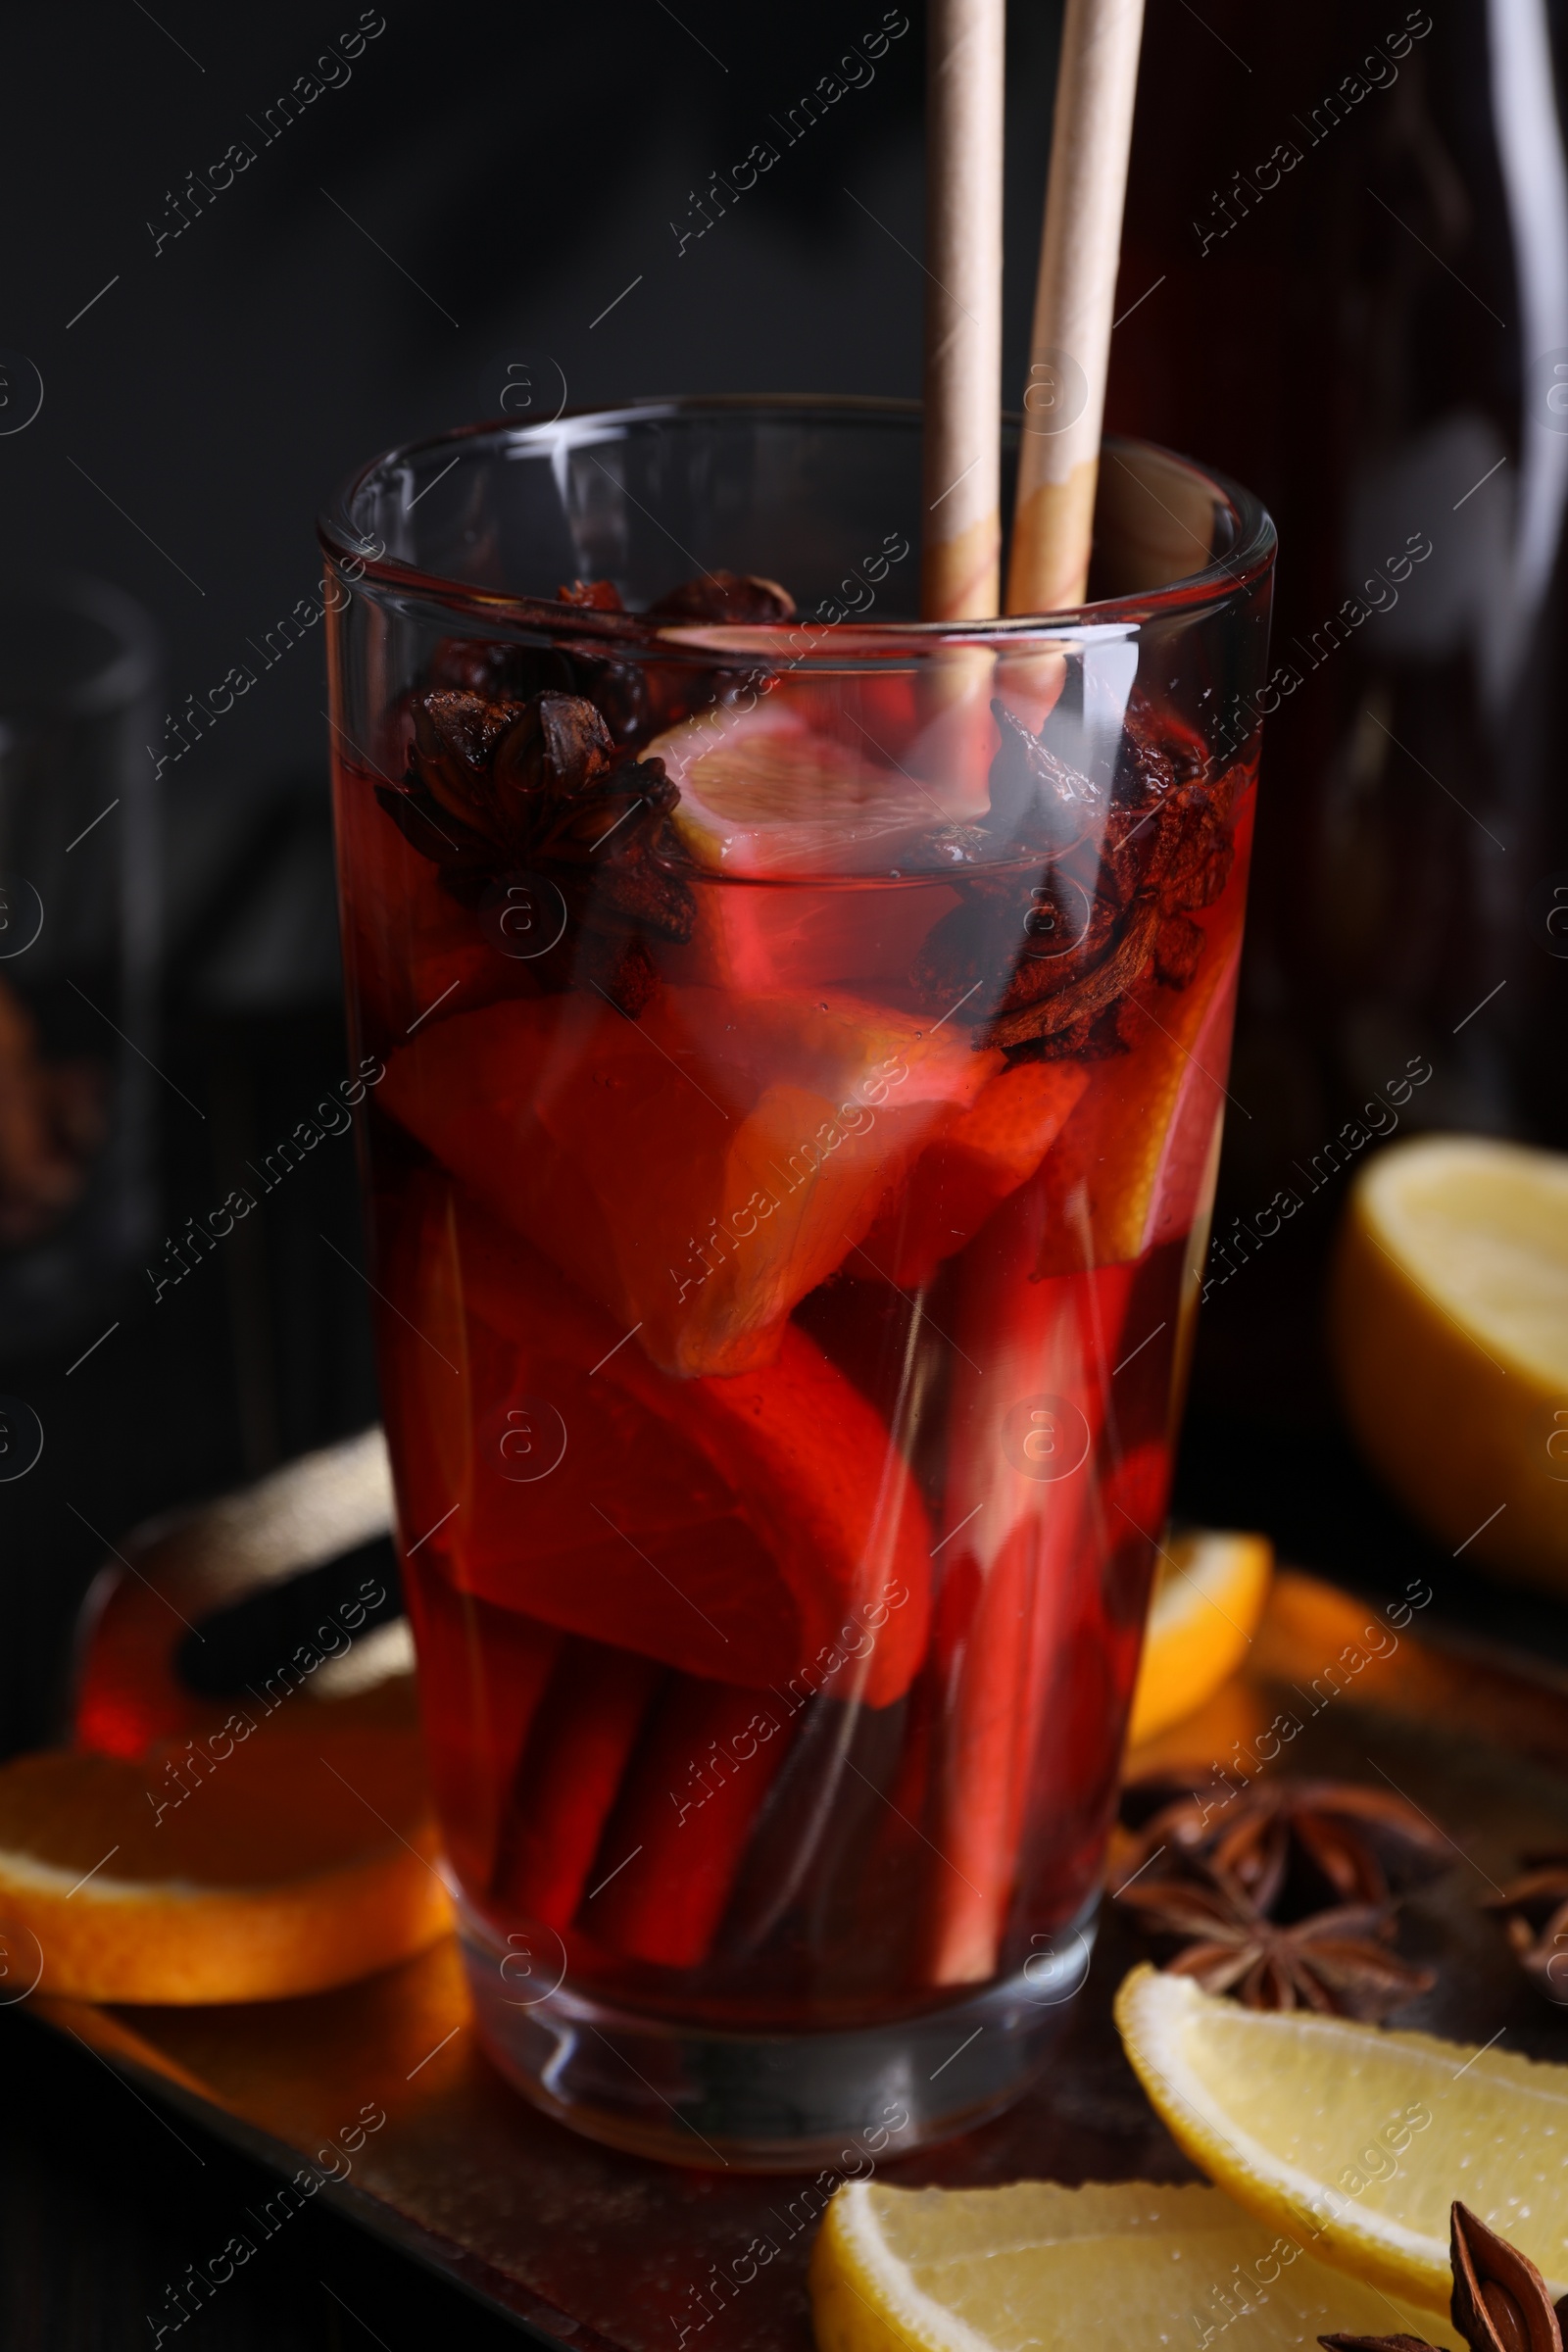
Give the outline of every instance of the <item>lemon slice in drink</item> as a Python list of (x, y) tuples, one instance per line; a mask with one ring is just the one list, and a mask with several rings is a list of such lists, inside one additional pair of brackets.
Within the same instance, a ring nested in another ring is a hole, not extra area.
[(1330, 2265), (1430, 2311), (1446, 2311), (1451, 2285), (1448, 2245), (1449, 2203), (1456, 2194), (1539, 2266), (1556, 2298), (1568, 2282), (1568, 2069), (1307, 2012), (1256, 2013), (1145, 1964), (1123, 1981), (1114, 2008), (1124, 2046), (1152, 2102), (1182, 2148), (1240, 2204)]
[(1332, 1348), (1349, 1418), (1368, 1456), (1413, 1513), (1467, 1558), (1559, 1590), (1568, 1589), (1568, 1156), (1485, 1138), (1431, 1136), (1399, 1143), (1381, 1152), (1357, 1178), (1344, 1227), (1332, 1294)]
[(800, 713), (781, 704), (741, 715), (715, 707), (655, 739), (645, 757), (661, 757), (681, 797), (671, 819), (695, 862), (709, 870), (755, 879), (808, 872), (884, 872), (899, 863), (897, 845), (945, 817), (937, 799), (880, 760), (867, 740), (846, 741), (810, 726)]
[(1129, 1728), (1129, 1742), (1136, 1745), (1194, 1712), (1242, 1664), (1267, 1599), (1273, 1565), (1272, 1546), (1264, 1536), (1196, 1530), (1170, 1539), (1159, 1559)]
[(1113, 2344), (1118, 2352), (1170, 2352), (1226, 2333), (1228, 2352), (1298, 2352), (1321, 2331), (1387, 2333), (1392, 2328), (1433, 2333), (1430, 2324), (1392, 2307), (1384, 2295), (1302, 2255), (1213, 2188), (1125, 2182), (1069, 2188), (1042, 2180), (975, 2190), (901, 2189), (866, 2180), (841, 2186), (828, 2209), (812, 2255), (810, 2289), (818, 2352), (1076, 2352), (1083, 2344)]

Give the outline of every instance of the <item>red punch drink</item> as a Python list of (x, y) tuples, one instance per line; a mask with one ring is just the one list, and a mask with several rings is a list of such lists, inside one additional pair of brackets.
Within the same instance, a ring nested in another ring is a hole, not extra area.
[(501, 2067), (534, 2098), (596, 2134), (691, 2161), (798, 2164), (858, 2132), (870, 2146), (909, 2145), (995, 2110), (1037, 2069), (1083, 1975), (1156, 1543), (1218, 1150), (1252, 810), (1272, 531), (1251, 502), (1163, 453), (1129, 446), (1100, 518), (1104, 601), (1054, 623), (908, 625), (918, 440), (901, 415), (712, 403), (463, 436), (380, 462), (324, 527), (341, 593), (332, 647), (339, 849), (350, 1012), (373, 1084), (367, 1165), (384, 1399), (429, 1751), (482, 2034)]

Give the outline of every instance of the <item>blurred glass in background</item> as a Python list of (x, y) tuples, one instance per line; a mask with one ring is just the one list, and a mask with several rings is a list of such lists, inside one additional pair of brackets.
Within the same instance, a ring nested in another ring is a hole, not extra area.
[(158, 644), (151, 620), (131, 599), (97, 581), (63, 580), (43, 585), (0, 582), (0, 1350), (8, 1355), (78, 1338), (122, 1289), (129, 1268), (145, 1252), (156, 1214), (153, 1113), (160, 948), (159, 839), (155, 772), (147, 752), (158, 687)]
[(1561, 127), (1562, 15), (1544, 0), (1463, 0), (1438, 10), (1397, 0), (1341, 0), (1303, 15), (1219, 0), (1198, 20), (1179, 0), (1151, 0), (1143, 64), (1107, 421), (1193, 453), (1255, 486), (1278, 519), (1281, 547), (1263, 788), (1215, 1243), (1193, 1395), (1216, 1477), (1245, 1463), (1239, 1423), (1301, 1448), (1302, 1493), (1334, 1494), (1321, 1475), (1335, 1418), (1320, 1347), (1324, 1255), (1356, 1166), (1391, 1134), (1445, 1127), (1568, 1145), (1568, 687), (1562, 545), (1568, 511), (1568, 177)]

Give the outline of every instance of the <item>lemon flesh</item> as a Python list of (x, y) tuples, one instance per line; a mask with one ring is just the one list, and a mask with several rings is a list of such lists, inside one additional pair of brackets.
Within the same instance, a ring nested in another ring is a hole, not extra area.
[(1534, 1583), (1568, 1591), (1568, 1156), (1484, 1138), (1433, 1136), (1401, 1143), (1383, 1152), (1357, 1178), (1342, 1233), (1331, 1303), (1331, 1344), (1347, 1411), (1365, 1452), (1409, 1509), (1459, 1553)]
[(1136, 1745), (1194, 1712), (1242, 1665), (1266, 1602), (1274, 1565), (1272, 1547), (1263, 1536), (1212, 1531), (1196, 1531), (1170, 1538), (1158, 1563), (1130, 1721), (1129, 1743)]
[(707, 712), (655, 739), (647, 756), (660, 756), (681, 795), (671, 818), (691, 858), (705, 869), (754, 879), (811, 873), (885, 872), (898, 862), (898, 845), (945, 818), (936, 797), (875, 760), (869, 752), (807, 725), (788, 710), (762, 710), (745, 718)]
[(1305, 2012), (1259, 2013), (1203, 1992), (1195, 1982), (1142, 1966), (1125, 1979), (1114, 2006), (1125, 2048), (1153, 2106), (1186, 2153), (1261, 2222), (1309, 2246), (1318, 2259), (1431, 2311), (1446, 2311), (1450, 2289), (1449, 2204), (1456, 2196), (1538, 2264), (1556, 2298), (1568, 2280), (1568, 2069)]
[(1328, 2270), (1211, 2187), (1119, 2183), (1065, 2187), (1042, 2180), (979, 2190), (897, 2189), (868, 2180), (843, 2185), (827, 2212), (812, 2258), (810, 2287), (818, 2352), (1075, 2352), (1102, 2343), (1125, 2352), (1193, 2352), (1223, 2334), (1226, 2352), (1298, 2352), (1326, 2330), (1382, 2333), (1427, 2327), (1380, 2293)]

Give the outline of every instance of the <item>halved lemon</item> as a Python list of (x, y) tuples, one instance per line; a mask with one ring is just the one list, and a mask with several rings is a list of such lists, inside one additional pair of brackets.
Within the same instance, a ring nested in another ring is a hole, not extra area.
[(1343, 1229), (1332, 1293), (1331, 1343), (1348, 1416), (1368, 1456), (1409, 1508), (1460, 1554), (1557, 1590), (1568, 1588), (1568, 1156), (1476, 1136), (1429, 1136), (1384, 1150), (1357, 1177)]
[(1196, 1711), (1243, 1663), (1268, 1597), (1273, 1569), (1273, 1548), (1264, 1536), (1213, 1531), (1195, 1531), (1170, 1538), (1159, 1559), (1129, 1727), (1129, 1743), (1135, 1745)]
[(817, 872), (888, 871), (900, 840), (946, 820), (937, 797), (885, 763), (864, 738), (850, 743), (815, 726), (782, 700), (744, 715), (716, 706), (655, 739), (644, 757), (661, 757), (681, 794), (672, 820), (692, 858), (706, 869), (751, 878)]
[(423, 1949), (451, 1926), (417, 1740), (402, 1734), (344, 1733), (313, 1742), (268, 1737), (265, 1725), (243, 1742), (218, 1736), (134, 1761), (77, 1750), (25, 1754), (0, 1768), (0, 1931), (6, 1990), (136, 2003), (234, 2003), (305, 1993), (350, 1982)]
[(844, 2184), (829, 2206), (812, 2255), (810, 2292), (818, 2352), (1076, 2352), (1083, 2344), (1113, 2344), (1118, 2352), (1187, 2352), (1233, 2328), (1239, 2352), (1297, 2352), (1322, 2331), (1432, 2333), (1429, 2323), (1399, 2309), (1376, 2289), (1338, 2275), (1255, 2222), (1218, 2189), (1130, 2182), (1065, 2187), (1042, 2180), (975, 2190), (900, 2189), (867, 2180)]
[(1241, 2205), (1337, 2269), (1431, 2311), (1446, 2311), (1451, 2286), (1448, 2215), (1455, 2195), (1534, 2260), (1559, 2297), (1568, 2278), (1568, 2068), (1301, 2011), (1259, 2013), (1202, 1991), (1193, 1980), (1155, 1971), (1146, 1963), (1125, 1979), (1114, 2007), (1125, 2049), (1152, 2102), (1182, 2148)]

